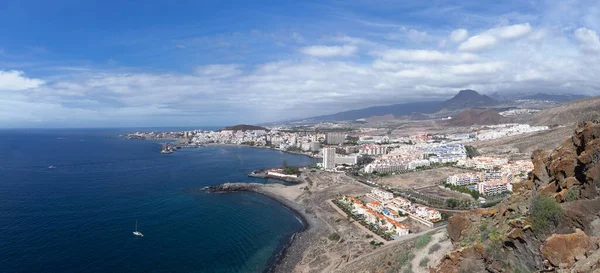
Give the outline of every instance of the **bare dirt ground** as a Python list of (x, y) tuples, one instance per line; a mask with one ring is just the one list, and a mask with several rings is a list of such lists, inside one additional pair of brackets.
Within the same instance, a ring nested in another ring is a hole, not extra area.
[[(411, 234), (397, 241), (385, 242), (383, 246), (374, 247), (369, 243), (373, 240), (380, 242), (375, 236), (371, 237), (369, 233), (357, 226), (354, 222), (341, 214), (328, 201), (340, 194), (364, 195), (370, 188), (341, 173), (328, 173), (320, 172), (307, 174), (303, 184), (294, 186), (272, 185), (266, 186), (258, 191), (276, 198), (283, 202), (300, 211), (310, 225), (309, 229), (297, 235), (293, 243), (286, 251), (279, 264), (273, 268), (273, 272), (378, 272), (377, 268), (384, 269), (384, 260), (394, 260), (394, 253), (405, 250), (415, 239), (430, 230), (408, 220), (404, 221), (411, 226)], [(339, 239), (329, 238), (333, 234), (339, 235)], [(435, 229), (445, 231), (445, 227)], [(308, 186), (308, 190), (300, 189)]]
[(395, 188), (415, 189), (419, 189), (439, 185), (439, 183), (447, 178), (448, 176), (460, 173), (469, 172), (462, 169), (450, 167), (443, 167), (434, 169), (416, 172), (394, 175), (393, 176), (380, 178), (376, 180), (377, 183), (389, 186)]
[[(367, 233), (356, 226), (349, 220), (335, 210), (327, 201), (339, 194), (363, 194), (371, 188), (355, 182), (344, 174), (338, 173), (309, 173), (306, 178), (306, 184), (286, 187), (285, 191), (303, 191), (297, 197), (292, 200), (304, 209), (303, 213), (310, 224), (310, 228), (298, 236), (281, 261), (279, 265), (274, 268), (274, 272), (331, 272), (342, 264), (348, 261), (374, 251), (370, 243), (373, 238), (367, 238)], [(329, 239), (331, 234), (336, 234), (341, 237), (336, 240)], [(307, 186), (309, 190), (299, 190), (303, 186)], [(289, 192), (287, 197), (294, 197)]]
[(518, 135), (494, 140), (472, 142), (468, 144), (475, 147), (482, 155), (509, 155), (513, 159), (529, 159), (534, 150), (539, 149), (552, 150), (556, 145), (556, 143), (561, 143), (573, 133), (574, 127), (572, 126), (565, 126), (563, 127), (558, 127), (550, 130)]
[[(452, 249), (452, 244), (448, 237), (447, 233), (444, 231), (440, 231), (440, 232), (433, 234), (429, 243), (423, 248), (419, 250), (414, 251), (415, 256), (411, 263), (412, 267), (412, 271), (416, 273), (423, 273), (430, 272), (429, 269), (431, 267), (435, 267), (439, 263), (446, 253)], [(421, 261), (426, 258), (428, 261), (425, 266), (421, 265)], [(432, 248), (435, 244), (439, 245), (439, 249), (434, 251)]]
[(419, 189), (419, 193), (422, 193), (430, 195), (437, 196), (444, 198), (468, 199), (471, 199), (472, 197), (468, 195), (462, 194), (458, 192), (453, 191), (446, 189), (441, 189), (440, 187), (436, 186), (431, 186), (433, 187), (423, 188)]

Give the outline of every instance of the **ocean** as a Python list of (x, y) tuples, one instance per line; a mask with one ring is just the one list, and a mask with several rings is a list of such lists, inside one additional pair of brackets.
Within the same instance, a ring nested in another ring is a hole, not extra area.
[[(262, 272), (274, 262), (274, 258), (288, 241), (292, 234), (302, 229), (302, 224), (290, 210), (273, 200), (259, 194), (246, 193), (209, 194), (196, 190), (201, 187), (229, 182), (272, 182), (245, 176), (253, 170), (280, 166), (284, 159), (291, 165), (308, 165), (315, 160), (304, 156), (289, 154), (273, 150), (231, 146), (211, 146), (194, 149), (182, 149), (170, 155), (160, 155), (160, 140), (128, 140), (118, 136), (138, 129), (84, 129), (72, 130), (11, 129), (0, 131), (0, 272)], [(133, 236), (136, 221), (144, 237)]]

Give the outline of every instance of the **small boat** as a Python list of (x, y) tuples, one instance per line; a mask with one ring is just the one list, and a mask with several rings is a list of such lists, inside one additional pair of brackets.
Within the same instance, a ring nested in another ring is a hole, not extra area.
[(144, 235), (140, 232), (137, 230), (137, 219), (136, 222), (136, 227), (134, 232), (132, 233), (136, 236), (138, 236), (143, 237)]
[(47, 168), (51, 169), (55, 169), (56, 167), (52, 165), (51, 165)]

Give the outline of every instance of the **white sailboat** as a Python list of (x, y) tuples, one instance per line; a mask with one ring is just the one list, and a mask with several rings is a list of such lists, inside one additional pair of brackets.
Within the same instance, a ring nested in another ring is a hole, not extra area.
[(134, 232), (133, 233), (134, 235), (143, 237), (144, 235), (142, 233), (137, 230), (137, 219), (136, 221), (136, 227)]

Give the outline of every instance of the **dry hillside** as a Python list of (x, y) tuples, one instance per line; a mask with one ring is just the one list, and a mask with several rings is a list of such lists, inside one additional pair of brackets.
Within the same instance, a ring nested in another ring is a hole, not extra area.
[(534, 152), (532, 157), (534, 168), (527, 181), (514, 184), (514, 195), (493, 208), (474, 210), (449, 218), (448, 233), (455, 249), (446, 255), (433, 272), (457, 273), (463, 272), (600, 272), (600, 249), (597, 242), (600, 237), (600, 122), (588, 122), (577, 126), (573, 135), (551, 153), (540, 150)]
[(534, 115), (531, 119), (531, 124), (542, 125), (565, 125), (567, 124), (572, 125), (580, 121), (600, 119), (600, 97), (594, 97), (567, 103), (543, 110)]

